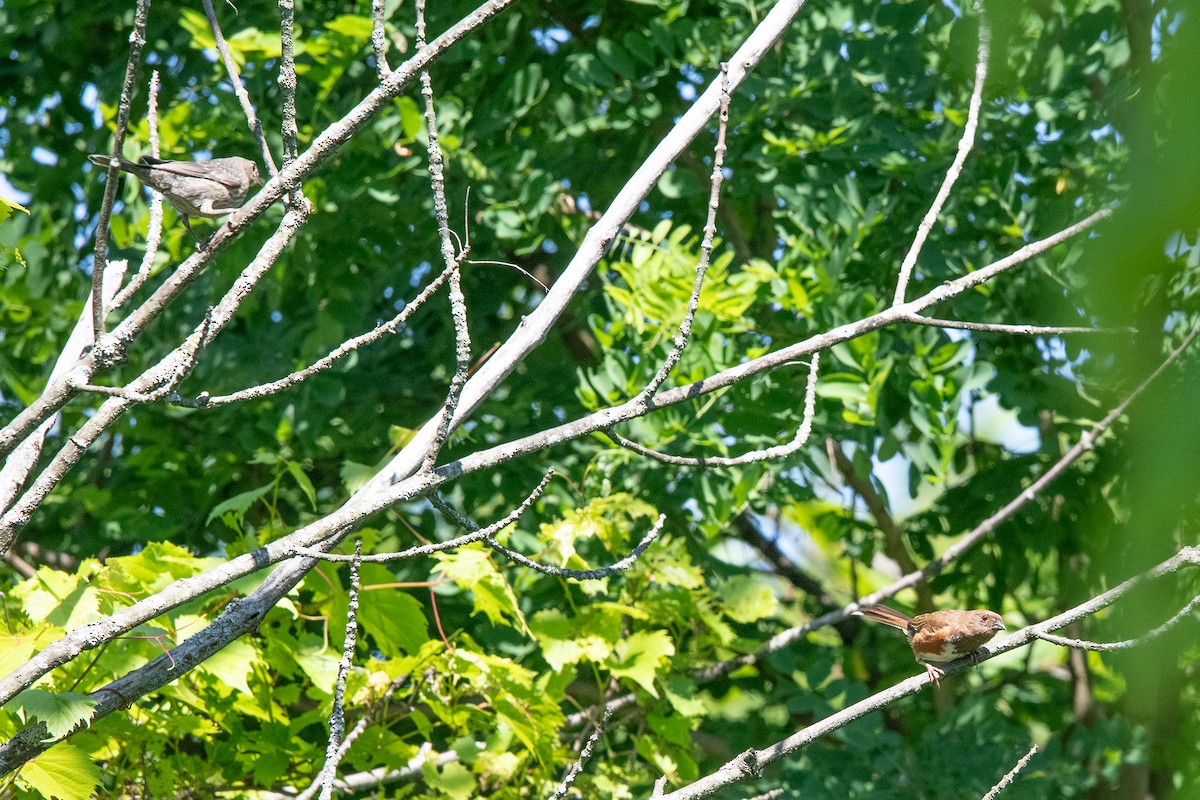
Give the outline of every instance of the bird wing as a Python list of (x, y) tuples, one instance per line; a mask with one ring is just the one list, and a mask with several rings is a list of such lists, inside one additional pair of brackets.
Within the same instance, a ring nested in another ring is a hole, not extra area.
[(153, 167), (157, 171), (166, 172), (191, 178), (197, 178), (212, 181), (225, 186), (234, 187), (238, 185), (236, 181), (232, 182), (223, 181), (219, 171), (211, 169), (212, 162), (195, 162), (155, 159), (148, 156), (141, 159), (140, 164)]
[(953, 630), (957, 625), (955, 619), (954, 612), (937, 611), (919, 615), (911, 619), (912, 628), (927, 635), (948, 629)]

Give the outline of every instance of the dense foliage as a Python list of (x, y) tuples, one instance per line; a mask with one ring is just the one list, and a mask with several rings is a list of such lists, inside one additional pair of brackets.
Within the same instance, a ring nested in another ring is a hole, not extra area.
[[(632, 691), (575, 786), (585, 797), (648, 797), (656, 777), (680, 787), (918, 671), (901, 636), (846, 619), (713, 680), (695, 671), (759, 649), (775, 634), (876, 590), (935, 556), (1026, 488), (1150, 373), (1193, 326), (1200, 248), (1199, 10), (1180, 1), (986, 3), (993, 47), (978, 140), (916, 266), (909, 299), (1117, 203), (1112, 220), (932, 310), (934, 316), (986, 323), (1104, 327), (1114, 332), (1033, 336), (891, 324), (823, 352), (812, 439), (789, 459), (714, 469), (666, 466), (592, 434), (454, 481), (445, 500), (482, 525), (509, 513), (553, 466), (548, 490), (499, 541), (542, 562), (585, 570), (617, 561), (665, 514), (665, 532), (625, 574), (582, 583), (529, 570), (478, 543), (430, 557), (362, 566), (358, 644), (346, 691), (348, 725), (372, 716), (339, 768), (343, 774), (421, 766), (376, 789), (382, 797), (548, 797), (594, 725), (567, 716)], [(684, 385), (888, 307), (901, 263), (960, 143), (975, 72), (980, 17), (955, 3), (811, 1), (732, 97), (717, 244), (689, 344), (670, 382)], [(334, 512), (439, 409), (454, 369), (454, 331), (444, 291), (399, 331), (285, 393), (211, 410), (147, 403), (120, 418), (38, 509), (11, 551), (37, 574), (4, 573), (3, 675), (64, 634)], [(474, 360), (483, 361), (538, 305), (601, 211), (771, 6), (753, 0), (517, 3), (452, 48), (431, 67), (453, 224), (482, 263), (463, 266)], [(981, 797), (1035, 741), (1043, 750), (1003, 797), (1200, 797), (1199, 648), (1196, 618), (1126, 653), (1080, 653), (1042, 642), (1012, 652), (848, 725), (721, 796), (742, 797), (777, 786), (803, 798)], [(27, 797), (285, 796), (310, 785), (322, 765), (348, 606), (348, 564), (320, 563), (254, 632), (27, 763), (0, 793)], [(109, 150), (135, 4), (12, 0), (0, 6), (0, 145), (6, 193), (27, 208), (0, 222), (0, 419), (7, 422), (37, 397), (88, 293), (103, 174), (85, 156)], [(397, 311), (440, 269), (419, 90), (416, 83), (303, 182), (314, 214), (178, 390), (221, 394), (284, 376)], [(1197, 359), (1186, 354), (1090, 452), (986, 539), (894, 605), (997, 609), (1014, 630), (1072, 607), (1196, 543)], [(696, 275), (716, 123), (665, 174), (546, 340), (451, 438), (440, 464), (630, 399), (650, 380), (669, 350)], [(148, 153), (144, 87), (152, 68), (160, 72), (163, 157), (256, 153), (201, 9), (153, 5), (125, 156)], [(621, 434), (672, 455), (729, 455), (790, 441), (800, 421), (807, 367), (797, 363), (620, 425)], [(0, 710), (5, 740), (37, 720), (59, 738), (89, 717), (89, 694), (183, 642), (271, 574), (266, 569), (175, 609), (54, 671)], [(376, 85), (368, 4), (325, 2), (296, 9), (300, 150)], [(196, 327), (284, 214), (278, 204), (223, 251), (102, 382), (121, 386)], [(278, 12), (270, 3), (216, 9), (273, 151), (281, 153)], [(1188, 603), (1200, 581), (1185, 569), (1064, 634), (1103, 642), (1145, 634)], [(463, 533), (416, 498), (361, 522), (364, 553), (394, 551)], [(140, 185), (123, 181), (108, 256), (140, 261), (149, 210)], [(415, 52), (412, 5), (387, 3), (392, 67)], [(195, 248), (170, 208), (157, 268), (166, 274)], [(99, 399), (81, 394), (49, 436), (48, 455), (91, 415)], [(441, 32), (474, 6), (444, 1), (428, 7), (430, 31)]]

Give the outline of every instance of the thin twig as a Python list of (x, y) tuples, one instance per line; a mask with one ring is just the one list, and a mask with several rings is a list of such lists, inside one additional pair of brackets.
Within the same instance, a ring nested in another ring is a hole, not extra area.
[(689, 340), (694, 317), (698, 309), (705, 276), (709, 266), (714, 243), (717, 211), (720, 203), (720, 188), (723, 181), (723, 163), (726, 150), (726, 138), (730, 97), (729, 76), (729, 64), (723, 61), (720, 71), (720, 100), (717, 139), (714, 149), (713, 168), (710, 180), (710, 195), (707, 215), (693, 287), (687, 303), (685, 314), (678, 328), (672, 347), (660, 368), (639, 395), (647, 399), (653, 397), (679, 362)]
[(958, 145), (956, 155), (930, 208), (919, 224), (912, 244), (902, 263), (892, 305), (898, 306), (904, 303), (905, 293), (914, 267), (926, 240), (952, 189), (973, 146), (978, 125), (990, 53), (991, 32), (981, 0), (974, 0), (973, 7), (979, 23), (979, 34), (977, 50), (977, 61), (973, 91), (969, 103), (968, 118)]
[[(148, 278), (156, 260), (161, 239), (163, 218), (163, 198), (161, 193), (152, 189), (145, 252), (138, 270), (127, 285), (110, 301), (106, 309), (106, 314), (111, 312), (124, 305), (144, 284)], [(149, 135), (150, 155), (157, 159), (160, 155), (160, 141), (158, 129), (158, 97), (160, 89), (159, 71), (153, 70), (149, 86), (147, 120)]]
[[(359, 559), (351, 561), (348, 595), (347, 618), (343, 651), (335, 685), (330, 720), (330, 733), (327, 749), (326, 759), (321, 772), (321, 800), (328, 800), (332, 797), (333, 783), (341, 753), (340, 746), (344, 733), (344, 701), (346, 678), (352, 666), (357, 634), (357, 615), (359, 595)], [(360, 537), (356, 544), (355, 556), (361, 556), (362, 541)]]
[[(538, 563), (529, 558), (502, 545), (489, 535), (481, 537), (489, 546), (521, 565), (545, 574), (582, 581), (599, 580), (630, 568), (658, 536), (665, 522), (665, 515), (660, 514), (655, 524), (634, 549), (626, 556), (609, 566), (590, 570), (577, 570)], [(444, 515), (462, 527), (477, 533), (483, 530), (476, 523), (448, 505), (434, 493), (430, 497), (431, 503)]]
[(169, 397), (170, 403), (184, 407), (203, 408), (222, 406), (254, 398), (260, 398), (283, 391), (332, 366), (341, 359), (362, 347), (375, 342), (387, 335), (396, 332), (416, 310), (420, 308), (437, 290), (451, 273), (452, 269), (445, 269), (395, 316), (386, 322), (380, 324), (370, 331), (348, 340), (311, 365), (270, 383), (244, 389), (231, 394), (214, 396), (205, 393), (193, 398), (186, 398), (176, 395)]
[(471, 533), (450, 540), (417, 546), (400, 552), (375, 554), (363, 556), (334, 554), (311, 548), (297, 546), (290, 549), (292, 555), (334, 562), (341, 562), (357, 560), (367, 563), (384, 563), (416, 557), (461, 547), (476, 541), (490, 538), (518, 520), (521, 516), (543, 492), (554, 474), (554, 470), (550, 469), (531, 493), (526, 497), (524, 501), (503, 518), (483, 528), (476, 526)]
[[(115, 159), (110, 162), (96, 230), (96, 245), (93, 263), (91, 304), (93, 333), (97, 344), (105, 332), (105, 293), (103, 285), (107, 254), (108, 221), (116, 194), (118, 168)], [(149, 0), (138, 0), (133, 29), (130, 35), (130, 49), (115, 127), (112, 155), (119, 158), (123, 150), (123, 143), (131, 109), (134, 86), (141, 51), (146, 42), (145, 33), (149, 4)]]
[(79, 387), (83, 391), (101, 394), (126, 400), (139, 404), (153, 403), (170, 394), (190, 373), (194, 367), (199, 352), (208, 335), (211, 325), (213, 308), (209, 308), (202, 321), (177, 349), (178, 358), (172, 359), (165, 374), (161, 376), (161, 382), (148, 391), (137, 391), (124, 388), (86, 384)]
[(609, 722), (614, 709), (607, 705), (602, 716), (588, 740), (580, 752), (579, 758), (569, 766), (562, 780), (550, 798), (550, 800), (563, 800), (586, 764), (590, 758), (595, 745), (603, 735)]
[(780, 787), (754, 796), (746, 800), (775, 800), (783, 795), (785, 791), (785, 788)]
[(1047, 336), (1074, 334), (1129, 334), (1136, 333), (1136, 328), (1118, 327), (1104, 327), (1100, 328), (1069, 326), (1044, 326), (972, 322), (932, 318), (914, 314), (906, 317), (906, 321), (923, 326), (984, 332), (994, 332), (1007, 334)]
[(372, 0), (372, 28), (371, 39), (376, 65), (377, 79), (382, 83), (387, 79), (391, 71), (387, 59), (387, 42), (384, 17), (385, 7), (385, 0)]
[(1014, 766), (981, 800), (994, 800), (1005, 787), (1010, 784), (1019, 772), (1027, 765), (1029, 761), (1038, 751), (1036, 743)]
[(527, 270), (516, 264), (509, 262), (493, 260), (469, 260), (467, 263), (474, 265), (494, 265), (508, 267), (520, 272), (531, 280), (538, 284), (544, 291), (550, 291), (548, 286)]
[(278, 170), (263, 132), (261, 122), (258, 118), (248, 94), (240, 78), (236, 64), (232, 57), (216, 16), (211, 0), (201, 0), (213, 35), (216, 48), (221, 58), (231, 85), (247, 120), (248, 125), (256, 140), (262, 160), (272, 178), (278, 175)]
[(786, 444), (748, 452), (735, 457), (690, 457), (670, 455), (643, 446), (617, 433), (614, 427), (607, 428), (604, 433), (618, 444), (639, 454), (664, 463), (679, 466), (708, 467), (729, 467), (788, 457), (801, 449), (808, 441), (815, 412), (815, 393), (819, 364), (819, 353), (813, 353), (806, 388), (802, 421), (793, 440)]
[[(296, 160), (298, 153), (298, 136), (296, 98), (297, 80), (294, 56), (294, 0), (279, 0), (281, 40), (281, 53), (278, 82), (281, 92), (282, 117), (281, 122), (281, 135), (283, 150), (283, 165), (285, 169)], [(287, 203), (289, 207), (296, 202), (303, 202), (303, 196), (301, 192), (301, 180), (299, 176), (287, 183)]]
[[(436, 419), (434, 436), (425, 453), (422, 468), (427, 471), (433, 468), (441, 448), (450, 434), (452, 421), (462, 390), (468, 379), (471, 343), (468, 324), (466, 303), (461, 286), (461, 272), (456, 268), (451, 271), (448, 291), (455, 334), (455, 370), (448, 389), (446, 399)], [(455, 267), (458, 262), (448, 220), (448, 208), (445, 196), (444, 159), (438, 136), (432, 81), (427, 70), (421, 70), (420, 77), (428, 143), (429, 176), (434, 202), (434, 210), (438, 228), (441, 254), (447, 268)], [(416, 45), (418, 52), (427, 49), (425, 22), (425, 0), (416, 0)]]
[(1101, 652), (1108, 652), (1133, 648), (1161, 635), (1191, 613), (1200, 603), (1200, 595), (1192, 600), (1180, 611), (1163, 624), (1155, 628), (1138, 638), (1109, 643), (1100, 643), (1084, 640), (1061, 637), (1035, 631), (1035, 635), (1039, 638), (1054, 644), (1074, 649)]

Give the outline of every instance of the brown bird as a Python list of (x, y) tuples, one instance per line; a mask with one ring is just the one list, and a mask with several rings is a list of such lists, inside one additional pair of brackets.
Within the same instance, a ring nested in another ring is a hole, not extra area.
[(998, 613), (986, 610), (942, 610), (910, 617), (885, 605), (874, 604), (863, 607), (854, 613), (899, 629), (904, 632), (918, 662), (923, 664), (935, 685), (939, 685), (940, 677), (946, 673), (934, 664), (950, 662), (962, 657), (971, 656), (999, 632), (1006, 629)]
[[(205, 161), (176, 161), (144, 157), (137, 163), (115, 158), (118, 169), (134, 175), (146, 185), (159, 192), (176, 208), (191, 234), (189, 216), (216, 217), (230, 214), (242, 206), (250, 189), (262, 183), (255, 162), (239, 157), (218, 158)], [(91, 163), (107, 169), (114, 160), (110, 155), (89, 155)]]

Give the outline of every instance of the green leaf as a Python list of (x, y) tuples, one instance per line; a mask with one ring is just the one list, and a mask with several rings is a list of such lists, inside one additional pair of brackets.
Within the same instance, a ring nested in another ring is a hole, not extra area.
[(344, 461), (340, 470), (340, 477), (347, 492), (353, 494), (363, 488), (379, 471), (378, 467), (349, 461)]
[(7, 675), (31, 658), (35, 650), (35, 636), (32, 631), (14, 635), (0, 628), (0, 674)]
[(626, 677), (638, 684), (653, 696), (659, 697), (653, 682), (663, 662), (675, 653), (674, 645), (667, 631), (637, 631), (616, 645), (613, 656), (608, 663), (612, 674), (617, 677)]
[(406, 141), (414, 140), (424, 128), (424, 119), (422, 113), (415, 100), (407, 96), (403, 96), (394, 101), (400, 113), (401, 127)]
[(12, 594), (23, 600), (25, 612), (33, 622), (44, 622), (69, 630), (100, 618), (100, 596), (95, 588), (86, 582), (87, 574), (75, 575), (46, 567), (39, 569), (35, 577), (21, 584)]
[(245, 639), (241, 638), (234, 641), (204, 661), (197, 665), (196, 669), (209, 674), (248, 696), (252, 693), (249, 680), (256, 668), (266, 669), (266, 665), (257, 649)]
[(524, 625), (524, 616), (519, 607), (515, 596), (504, 577), (499, 573), (490, 557), (490, 552), (477, 543), (452, 552), (435, 553), (438, 564), (435, 569), (460, 586), (471, 591), (474, 599), (474, 613), (483, 613), (492, 623), (502, 623), (506, 618), (518, 620)]
[(316, 491), (311, 481), (304, 472), (300, 464), (289, 459), (286, 464), (288, 470), (307, 498), (314, 511), (316, 510)]
[(385, 655), (392, 656), (400, 654), (414, 655), (429, 638), (427, 622), (423, 606), (414, 598), (397, 589), (366, 590), (373, 584), (393, 583), (396, 579), (383, 565), (363, 564), (360, 569), (361, 580), (363, 589), (359, 594), (358, 620), (364, 630), (374, 638), (376, 645)]
[(568, 665), (586, 661), (601, 663), (611, 655), (615, 644), (619, 641), (622, 618), (620, 608), (599, 604), (582, 609), (579, 616), (571, 618), (559, 609), (550, 609), (538, 612), (529, 622), (531, 632), (542, 648), (543, 656), (554, 670), (559, 671)]
[(719, 585), (717, 591), (724, 606), (725, 615), (738, 622), (750, 623), (773, 616), (778, 611), (778, 600), (766, 581), (750, 575), (737, 575)]
[(255, 502), (274, 489), (274, 483), (269, 483), (254, 489), (240, 493), (219, 504), (211, 511), (206, 520), (205, 525), (209, 524), (218, 517), (232, 530), (238, 533), (242, 532), (245, 514)]
[(699, 194), (701, 187), (701, 182), (695, 174), (686, 169), (676, 167), (667, 170), (663, 175), (658, 184), (659, 189), (668, 199), (678, 199)]
[(324, 28), (355, 40), (364, 42), (368, 40), (371, 34), (372, 26), (372, 21), (367, 17), (355, 15), (341, 15), (326, 23)]
[(46, 724), (50, 738), (60, 738), (66, 736), (82, 723), (89, 721), (96, 702), (84, 695), (73, 692), (54, 693), (36, 689), (27, 689), (16, 696), (5, 705), (5, 709), (20, 712), (28, 725), (33, 717)]
[(102, 780), (102, 772), (81, 749), (70, 744), (60, 743), (30, 761), (21, 768), (19, 779), (46, 798), (57, 798), (61, 800), (88, 800)]

